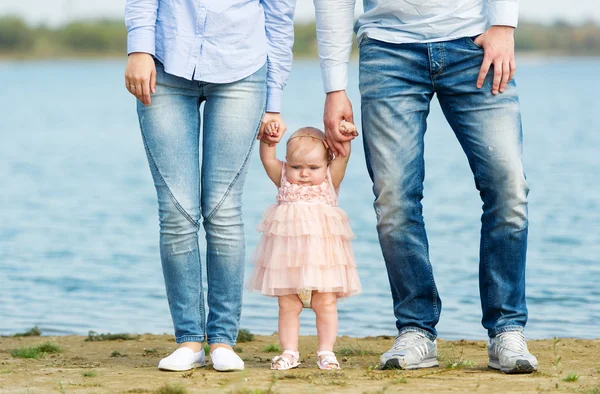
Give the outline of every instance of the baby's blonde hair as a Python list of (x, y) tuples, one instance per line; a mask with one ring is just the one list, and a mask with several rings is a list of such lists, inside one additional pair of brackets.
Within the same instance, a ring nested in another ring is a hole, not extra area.
[(328, 162), (331, 161), (329, 151), (324, 143), (326, 137), (323, 131), (313, 127), (304, 127), (295, 131), (288, 140), (286, 146), (286, 157), (288, 161), (300, 158), (302, 157), (319, 145), (323, 147), (324, 157)]

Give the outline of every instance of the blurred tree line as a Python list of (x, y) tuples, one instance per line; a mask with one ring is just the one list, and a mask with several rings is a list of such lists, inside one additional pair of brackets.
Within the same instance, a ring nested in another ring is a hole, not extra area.
[(59, 27), (51, 28), (42, 25), (34, 27), (29, 26), (19, 17), (6, 16), (0, 18), (0, 55), (17, 55), (25, 57), (44, 57), (90, 55), (112, 55), (123, 54), (126, 50), (126, 31), (123, 21), (117, 20), (81, 21), (70, 23)]
[[(123, 55), (126, 51), (126, 30), (122, 20), (77, 21), (53, 28), (45, 26), (28, 26), (20, 17), (8, 16), (0, 17), (0, 56), (35, 57), (86, 56), (114, 56)], [(556, 22), (550, 25), (530, 22), (521, 22), (515, 34), (516, 50), (564, 55), (600, 55), (600, 25), (590, 22), (576, 25), (563, 22)], [(317, 57), (317, 47), (315, 25), (310, 24), (296, 24), (294, 54), (298, 57)]]

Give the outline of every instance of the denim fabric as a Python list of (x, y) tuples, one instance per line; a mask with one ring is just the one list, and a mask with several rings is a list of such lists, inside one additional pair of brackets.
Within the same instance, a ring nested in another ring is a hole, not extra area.
[[(144, 143), (158, 198), (160, 227), (160, 251), (167, 295), (178, 343), (189, 341), (202, 342), (207, 337), (209, 343), (235, 344), (241, 311), (245, 256), (245, 247), (241, 205), (248, 160), (265, 107), (266, 95), (266, 66), (248, 77), (234, 83), (218, 84), (191, 81), (165, 73), (162, 65), (157, 61), (157, 87), (150, 107), (146, 107), (138, 101), (138, 114)], [(202, 223), (206, 232), (207, 252), (206, 257), (209, 313), (206, 319), (198, 241), (198, 231)], [(201, 120), (200, 105), (204, 102), (204, 112)]]
[(436, 94), (446, 117), (466, 155), (483, 203), (480, 249), (480, 293), (483, 316), (482, 323), (491, 338), (504, 331), (523, 329), (527, 319), (525, 295), (525, 266), (528, 222), (527, 215), (527, 199), (528, 189), (522, 164), (522, 130), (519, 104), (515, 82), (511, 81), (504, 92), (495, 96), (491, 94), (492, 70), (488, 75), (482, 89), (477, 89), (476, 82), (484, 51), (468, 37), (447, 42), (395, 44), (365, 38), (360, 47), (360, 84), (364, 141), (368, 170), (373, 182), (378, 233), (390, 281), (398, 331), (423, 331), (431, 340), (437, 336), (435, 328), (441, 312), (441, 302), (432, 273), (422, 212), (424, 169), (424, 137), (431, 98)]

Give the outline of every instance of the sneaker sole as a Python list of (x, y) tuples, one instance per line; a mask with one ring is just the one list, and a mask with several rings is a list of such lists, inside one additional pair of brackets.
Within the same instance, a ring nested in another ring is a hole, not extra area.
[(510, 374), (528, 374), (536, 371), (537, 367), (532, 366), (529, 361), (525, 360), (517, 360), (515, 366), (512, 368), (502, 368), (499, 363), (494, 362), (490, 360), (488, 364), (488, 368), (502, 371), (503, 373)]
[(439, 365), (438, 361), (436, 360), (431, 361), (423, 362), (417, 365), (406, 365), (402, 363), (398, 358), (391, 358), (385, 362), (382, 369), (400, 369), (409, 370), (425, 368), (438, 367)]

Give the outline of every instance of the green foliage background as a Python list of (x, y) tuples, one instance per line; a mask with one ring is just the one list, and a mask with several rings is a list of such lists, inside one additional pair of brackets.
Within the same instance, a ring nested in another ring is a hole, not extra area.
[[(87, 56), (123, 56), (126, 52), (126, 30), (122, 20), (105, 20), (77, 21), (53, 28), (43, 26), (28, 26), (20, 17), (10, 16), (0, 16), (0, 57), (41, 58)], [(556, 22), (550, 25), (523, 21), (515, 32), (516, 50), (557, 55), (581, 55), (596, 56), (600, 55), (600, 25), (592, 22), (576, 25), (563, 22)], [(295, 57), (317, 57), (316, 33), (314, 24), (296, 24), (294, 52)]]

